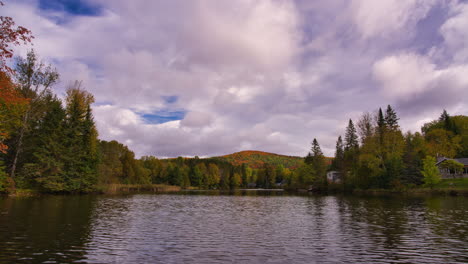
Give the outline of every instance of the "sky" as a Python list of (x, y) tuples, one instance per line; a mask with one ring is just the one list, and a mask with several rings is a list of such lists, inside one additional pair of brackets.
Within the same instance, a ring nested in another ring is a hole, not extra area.
[[(444, 108), (452, 115), (468, 114), (468, 1), (446, 0), (330, 0), (324, 1), (294, 0), (169, 0), (165, 1), (127, 0), (6, 0), (1, 14), (13, 17), (17, 24), (30, 29), (35, 37), (32, 47), (44, 61), (53, 64), (61, 74), (60, 83), (53, 88), (56, 93), (63, 97), (66, 86), (75, 80), (81, 80), (84, 88), (96, 96), (93, 111), (100, 139), (119, 141), (129, 146), (138, 156), (149, 155), (160, 157), (195, 156), (205, 157), (227, 154), (243, 150), (258, 150), (289, 155), (306, 156), (313, 138), (317, 138), (326, 156), (333, 156), (337, 137), (344, 134), (349, 118), (357, 121), (364, 112), (373, 112), (390, 104), (397, 111), (403, 131), (419, 131), (422, 124), (437, 118)], [(19, 47), (16, 53), (24, 56), (30, 47)]]

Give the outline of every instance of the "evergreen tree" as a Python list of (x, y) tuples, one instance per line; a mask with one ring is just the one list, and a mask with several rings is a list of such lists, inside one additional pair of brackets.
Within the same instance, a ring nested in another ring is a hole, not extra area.
[(346, 130), (345, 139), (345, 148), (344, 146), (345, 151), (356, 151), (359, 147), (358, 138), (356, 130), (354, 125), (351, 119), (350, 118), (348, 126)]
[(19, 130), (15, 136), (12, 143), (14, 151), (11, 164), (10, 177), (14, 179), (15, 175), (23, 148), (23, 142), (32, 128), (31, 124), (35, 124), (44, 113), (40, 107), (45, 98), (50, 92), (50, 87), (52, 86), (58, 81), (59, 75), (55, 69), (50, 66), (46, 66), (37, 60), (39, 60), (33, 49), (28, 53), (26, 58), (18, 58), (15, 68), (16, 80), (19, 84), (18, 89), (23, 98), (27, 99), (29, 103), (23, 113), (22, 120)]
[(355, 172), (357, 168), (358, 161), (359, 155), (359, 148), (358, 139), (354, 125), (350, 118), (348, 126), (346, 129), (345, 137), (344, 156), (345, 163), (344, 168), (343, 180), (342, 181), (345, 186), (348, 186), (351, 182), (352, 177), (355, 176)]
[[(399, 118), (397, 117), (396, 113), (389, 104), (387, 107), (387, 108), (384, 120), (387, 128), (391, 129), (392, 130), (398, 130), (399, 127), (398, 122)], [(381, 111), (379, 114), (379, 119), (380, 117)]]
[(419, 133), (413, 134), (409, 132), (405, 136), (405, 151), (403, 156), (403, 160), (404, 166), (402, 176), (402, 180), (404, 184), (408, 184), (419, 185), (423, 183), (423, 177), (421, 173), (422, 165), (422, 161), (426, 154), (426, 148), (423, 136)]
[[(65, 156), (66, 160), (65, 166), (67, 169), (66, 177), (67, 187), (67, 191), (76, 192), (88, 191), (92, 190), (97, 182), (97, 132), (92, 118), (90, 104), (94, 102), (93, 96), (81, 88), (81, 82), (75, 82), (67, 91), (67, 95), (66, 100), (67, 104), (66, 111), (67, 115), (66, 120), (66, 140), (69, 147)], [(135, 181), (134, 168), (132, 168), (133, 172), (129, 173), (131, 182)]]
[(306, 164), (310, 165), (315, 173), (314, 178), (315, 180), (314, 185), (317, 187), (321, 188), (325, 188), (327, 182), (326, 181), (326, 163), (325, 158), (318, 142), (314, 137), (312, 144), (311, 151), (306, 158), (308, 161)]
[(308, 152), (308, 153), (304, 159), (304, 162), (307, 164), (311, 164), (313, 161), (312, 153), (310, 152)]
[(66, 171), (64, 157), (67, 148), (64, 144), (64, 140), (65, 135), (64, 124), (66, 114), (61, 102), (55, 97), (49, 96), (47, 100), (49, 108), (45, 115), (37, 125), (32, 133), (34, 141), (26, 141), (30, 145), (34, 145), (34, 148), (30, 148), (32, 155), (19, 173), (18, 178), (19, 187), (36, 187), (44, 191), (51, 192), (60, 192), (67, 191), (65, 178), (66, 176)]
[(443, 124), (442, 125), (442, 128), (448, 131), (450, 131), (455, 134), (453, 135), (458, 135), (459, 133), (459, 132), (456, 125), (451, 117), (444, 108), (443, 112), (439, 118), (439, 123)]
[(382, 144), (384, 137), (384, 133), (386, 129), (386, 123), (384, 118), (383, 113), (381, 108), (380, 107), (378, 112), (377, 119), (377, 131), (379, 136), (379, 140), (380, 144)]
[(323, 157), (323, 153), (317, 140), (316, 139), (315, 137), (313, 140), (312, 147), (312, 149), (311, 149), (313, 157)]
[(343, 137), (339, 136), (337, 141), (336, 144), (335, 156), (333, 162), (333, 169), (340, 171), (344, 170), (343, 169), (344, 163), (344, 147), (343, 143), (342, 138)]
[(201, 187), (202, 183), (202, 173), (199, 166), (198, 165), (203, 163), (200, 163), (196, 165), (191, 167), (190, 178), (190, 182), (192, 186)]

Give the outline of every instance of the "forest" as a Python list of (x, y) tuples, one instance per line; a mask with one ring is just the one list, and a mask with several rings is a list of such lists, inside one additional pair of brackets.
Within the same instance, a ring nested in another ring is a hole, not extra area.
[(247, 157), (229, 156), (206, 158), (189, 158), (159, 159), (153, 156), (136, 157), (133, 151), (119, 142), (99, 140), (91, 106), (94, 102), (94, 96), (86, 90), (80, 81), (73, 82), (67, 88), (65, 97), (62, 101), (52, 90), (60, 78), (57, 69), (42, 62), (32, 49), (25, 57), (14, 56), (13, 47), (32, 42), (33, 36), (29, 30), (15, 24), (11, 18), (1, 16), (0, 55), (0, 192), (5, 193), (21, 189), (28, 189), (49, 193), (78, 193), (99, 192), (111, 184), (138, 185), (167, 184), (187, 188), (210, 189), (261, 188), (313, 189), (327, 191), (331, 186), (325, 174), (329, 171), (337, 171), (343, 176), (339, 188), (345, 190), (378, 188), (387, 189), (396, 189), (404, 187), (432, 186), (439, 181), (440, 176), (434, 169), (436, 156), (453, 157), (468, 157), (468, 116), (451, 116), (444, 110), (439, 118), (424, 125), (419, 132), (401, 132), (396, 111), (389, 104), (385, 110), (379, 109), (373, 113), (365, 112), (355, 123), (350, 119), (343, 138), (338, 136), (334, 158), (325, 157), (317, 139), (313, 139), (311, 149), (306, 157), (265, 156), (258, 151)]

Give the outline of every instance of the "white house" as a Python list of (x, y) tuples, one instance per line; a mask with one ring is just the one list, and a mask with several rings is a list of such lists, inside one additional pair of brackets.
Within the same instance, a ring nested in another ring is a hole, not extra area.
[(328, 182), (335, 183), (340, 183), (342, 179), (342, 173), (337, 171), (330, 171), (328, 172), (327, 173), (327, 178)]

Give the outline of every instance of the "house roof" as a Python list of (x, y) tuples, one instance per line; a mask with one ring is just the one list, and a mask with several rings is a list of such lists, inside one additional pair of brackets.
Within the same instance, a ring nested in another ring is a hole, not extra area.
[(456, 158), (458, 159), (453, 159), (456, 161), (465, 165), (466, 167), (468, 164), (468, 158)]
[(447, 160), (454, 160), (458, 162), (464, 164), (462, 165), (468, 166), (468, 158), (461, 158), (451, 159), (443, 157), (439, 158), (437, 158), (437, 162), (436, 165), (438, 165), (444, 161)]

